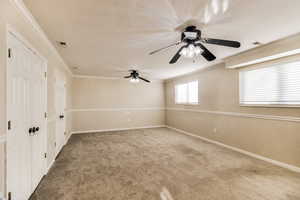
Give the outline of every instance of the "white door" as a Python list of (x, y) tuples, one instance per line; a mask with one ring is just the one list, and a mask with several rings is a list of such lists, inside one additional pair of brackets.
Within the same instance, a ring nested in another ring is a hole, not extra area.
[(30, 142), (30, 138), (28, 134), (28, 130), (31, 125), (30, 112), (29, 104), (31, 99), (29, 94), (30, 88), (30, 74), (28, 74), (29, 68), (28, 56), (30, 55), (27, 49), (23, 47), (21, 43), (12, 36), (8, 34), (8, 43), (11, 50), (11, 58), (8, 59), (7, 76), (7, 103), (8, 107), (7, 114), (11, 123), (11, 127), (7, 135), (7, 191), (12, 193), (13, 199), (24, 200), (29, 198), (31, 189), (30, 176), (31, 178), (31, 172), (30, 165), (31, 167)]
[[(46, 134), (45, 127), (45, 117), (39, 113), (44, 113), (46, 103), (45, 92), (45, 79), (41, 81), (41, 73), (45, 71), (45, 66), (40, 58), (35, 54), (12, 34), (8, 33), (8, 47), (11, 51), (8, 61), (7, 70), (7, 117), (9, 121), (7, 136), (7, 191), (10, 193), (13, 200), (24, 200), (28, 199), (43, 175), (45, 160), (44, 156), (45, 148), (45, 138)], [(35, 131), (38, 126), (40, 131)], [(35, 129), (34, 134), (33, 132), (33, 126)]]
[(65, 143), (65, 99), (66, 101), (65, 94), (65, 82), (61, 80), (57, 80), (56, 83), (56, 91), (55, 89), (56, 95), (56, 103), (55, 101), (56, 107), (56, 154), (58, 154), (61, 150)]
[(31, 160), (32, 164), (31, 169), (32, 183), (31, 181), (32, 189), (32, 193), (38, 185), (44, 174), (45, 166), (45, 157), (46, 147), (45, 138), (46, 134), (45, 117), (45, 78), (43, 64), (43, 62), (38, 56), (34, 56), (31, 63), (32, 68), (31, 72), (32, 76), (31, 83), (31, 95), (35, 97), (32, 99), (31, 106), (32, 126), (34, 128), (31, 139)]

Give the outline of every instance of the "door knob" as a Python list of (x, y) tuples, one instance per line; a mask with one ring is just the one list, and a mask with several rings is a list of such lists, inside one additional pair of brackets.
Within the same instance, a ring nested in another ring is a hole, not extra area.
[(33, 127), (32, 129), (32, 133), (35, 133), (36, 131), (36, 127)]
[(29, 128), (29, 134), (31, 134), (33, 130), (32, 128)]
[(39, 130), (39, 127), (36, 127), (36, 132), (40, 131)]
[(64, 115), (60, 115), (59, 118), (62, 119), (64, 118)]

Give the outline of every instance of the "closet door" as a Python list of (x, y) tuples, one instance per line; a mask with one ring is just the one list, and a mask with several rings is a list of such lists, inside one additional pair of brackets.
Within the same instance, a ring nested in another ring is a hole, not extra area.
[(7, 138), (7, 192), (11, 194), (11, 200), (27, 200), (35, 189), (45, 172), (45, 159), (44, 155), (46, 147), (46, 123), (44, 115), (46, 104), (46, 80), (44, 75), (45, 67), (42, 59), (28, 48), (19, 40), (9, 32), (8, 37), (8, 46), (10, 53), (8, 60), (7, 75), (7, 115), (9, 122)]
[(45, 157), (44, 153), (46, 152), (45, 136), (46, 136), (44, 113), (45, 113), (45, 95), (43, 91), (45, 90), (45, 81), (43, 61), (36, 55), (32, 54), (31, 65), (32, 68), (31, 71), (32, 78), (31, 79), (31, 96), (33, 97), (30, 103), (31, 111), (33, 132), (31, 136), (31, 166), (32, 182), (31, 191), (33, 192), (38, 185), (44, 174), (45, 162)]
[(7, 191), (11, 193), (12, 199), (21, 200), (28, 199), (31, 193), (31, 144), (28, 131), (31, 125), (30, 104), (32, 98), (29, 93), (31, 77), (30, 72), (30, 58), (31, 56), (29, 50), (24, 47), (23, 44), (11, 35), (8, 35), (8, 44), (11, 51), (11, 55), (8, 59), (7, 75), (7, 106), (8, 120), (10, 120), (10, 128), (7, 135)]

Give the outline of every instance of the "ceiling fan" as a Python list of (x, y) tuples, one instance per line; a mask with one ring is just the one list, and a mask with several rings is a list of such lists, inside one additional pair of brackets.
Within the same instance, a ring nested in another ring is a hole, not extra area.
[(149, 83), (152, 82), (140, 76), (137, 70), (129, 70), (130, 74), (130, 75), (124, 77), (125, 79), (130, 78), (130, 82), (134, 83), (138, 83), (140, 79), (141, 80), (142, 80)]
[(181, 34), (181, 41), (179, 41), (175, 43), (165, 47), (159, 49), (149, 53), (152, 55), (156, 53), (174, 46), (176, 46), (183, 43), (184, 45), (177, 52), (170, 61), (169, 63), (172, 64), (176, 63), (181, 56), (192, 58), (201, 54), (207, 61), (212, 61), (216, 59), (215, 55), (214, 55), (201, 43), (204, 43), (218, 45), (236, 48), (238, 48), (241, 46), (240, 42), (236, 41), (225, 40), (208, 38), (202, 38), (201, 35), (201, 31), (195, 26), (189, 26), (185, 28), (185, 29)]

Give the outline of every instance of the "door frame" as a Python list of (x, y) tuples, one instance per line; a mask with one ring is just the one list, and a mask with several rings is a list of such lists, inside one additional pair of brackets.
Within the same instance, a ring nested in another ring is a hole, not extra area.
[(67, 126), (66, 119), (66, 95), (67, 97), (66, 90), (66, 81), (61, 75), (60, 77), (60, 73), (57, 69), (55, 72), (55, 91), (56, 92), (60, 89), (57, 89), (62, 87), (64, 90), (64, 109), (64, 113), (65, 119), (64, 117), (64, 122), (63, 139), (64, 137), (63, 145), (59, 148), (58, 149), (57, 138), (57, 127), (58, 123), (57, 123), (59, 120), (57, 114), (58, 114), (56, 108), (57, 110), (56, 97), (57, 99), (56, 95), (57, 95), (55, 92), (55, 124), (56, 124), (55, 131), (55, 135), (56, 141), (55, 139), (56, 144), (55, 149), (55, 159), (61, 151), (66, 142), (66, 134), (65, 136), (66, 130), (66, 124)]
[[(7, 84), (10, 80), (10, 77), (7, 69), (9, 65), (8, 51), (9, 43), (9, 35), (14, 37), (21, 42), (22, 42), (25, 47), (26, 47), (35, 54), (42, 59), (43, 62), (45, 75), (47, 75), (48, 64), (48, 60), (41, 54), (39, 52), (36, 48), (32, 46), (30, 42), (22, 35), (11, 25), (10, 24), (6, 24), (6, 53), (7, 51), (6, 59), (6, 101), (8, 101), (8, 99), (10, 92), (8, 87), (9, 85)], [(45, 115), (49, 111), (47, 110), (48, 100), (48, 81), (47, 76), (45, 76), (44, 93), (44, 98), (45, 106), (44, 104)], [(46, 116), (45, 116), (44, 121), (45, 132), (44, 139), (44, 147), (43, 149), (45, 153), (47, 153), (48, 135), (48, 121)], [(6, 197), (7, 199), (8, 197), (8, 192), (9, 192), (7, 188), (8, 181), (7, 172), (8, 164), (6, 161), (5, 166), (5, 189), (4, 193)], [(43, 172), (45, 176), (47, 172), (47, 156), (44, 160), (44, 167)], [(8, 122), (9, 121), (9, 110), (7, 104), (6, 106), (6, 121)], [(8, 125), (6, 122), (6, 136), (9, 134)], [(8, 155), (7, 146), (6, 144), (6, 151), (5, 155), (7, 160)], [(9, 137), (5, 137), (7, 138), (6, 143), (8, 142), (9, 138)]]

